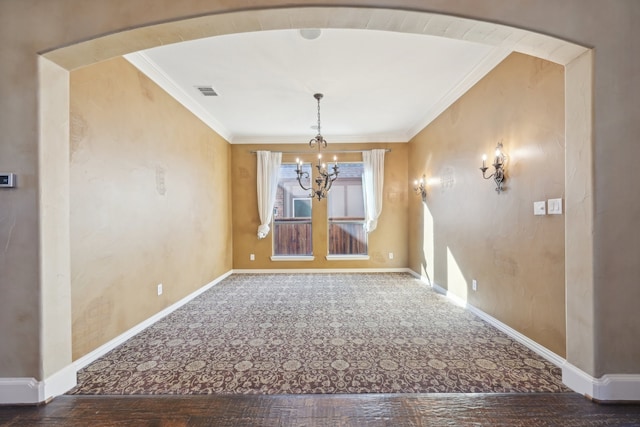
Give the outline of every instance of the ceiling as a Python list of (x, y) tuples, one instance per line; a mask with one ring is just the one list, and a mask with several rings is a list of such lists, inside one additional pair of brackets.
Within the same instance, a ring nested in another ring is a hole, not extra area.
[[(322, 134), (330, 142), (406, 142), (436, 117), (508, 55), (510, 51), (498, 47), (461, 40), (425, 35), (373, 30), (341, 29), (322, 29), (314, 40), (309, 37), (313, 31), (289, 29), (231, 34), (172, 44), (130, 54), (126, 58), (217, 132), (231, 143), (277, 143), (306, 142), (316, 134), (317, 103), (312, 94), (322, 92), (321, 109)], [(218, 96), (203, 96), (198, 86), (211, 86)]]

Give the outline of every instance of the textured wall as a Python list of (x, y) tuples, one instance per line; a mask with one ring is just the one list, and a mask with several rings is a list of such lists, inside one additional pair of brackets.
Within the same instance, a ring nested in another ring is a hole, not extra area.
[[(70, 149), (71, 209), (71, 269), (73, 357), (77, 359), (231, 269), (231, 218), (229, 169), (230, 145), (125, 60), (117, 58), (71, 72), (71, 145)], [(163, 283), (163, 296), (157, 296), (158, 283)]]
[[(564, 197), (564, 67), (540, 59), (520, 54), (512, 54), (410, 142), (410, 170), (418, 177), (424, 172), (431, 183), (425, 204), (416, 198), (411, 199), (410, 230), (410, 264), (412, 269), (425, 275), (438, 284), (558, 354), (565, 356), (564, 233), (564, 215), (533, 216), (533, 201)], [(497, 195), (493, 180), (483, 180), (479, 169), (483, 152), (488, 155), (487, 165), (491, 171), (492, 156), (496, 143), (501, 140), (509, 157), (506, 191)], [(471, 290), (471, 279), (478, 280), (478, 291)]]
[[(327, 253), (327, 217), (326, 200), (312, 202), (314, 256), (314, 261), (282, 262), (269, 260), (272, 253), (272, 232), (267, 238), (259, 240), (257, 236), (257, 228), (259, 224), (256, 190), (256, 155), (249, 152), (254, 150), (289, 151), (300, 151), (307, 154), (283, 154), (283, 162), (295, 162), (296, 156), (308, 162), (314, 161), (316, 152), (306, 145), (232, 145), (233, 225), (234, 269), (330, 268), (387, 268), (404, 267), (408, 266), (407, 221), (407, 144), (342, 144), (330, 143), (328, 150), (347, 150), (381, 148), (390, 148), (391, 152), (385, 153), (385, 175), (383, 208), (377, 228), (369, 236), (369, 261), (328, 261), (325, 257)], [(340, 161), (362, 161), (361, 153), (337, 153)], [(256, 256), (255, 261), (250, 261), (249, 256), (253, 252)], [(388, 256), (389, 251), (394, 253), (394, 259), (390, 260)]]

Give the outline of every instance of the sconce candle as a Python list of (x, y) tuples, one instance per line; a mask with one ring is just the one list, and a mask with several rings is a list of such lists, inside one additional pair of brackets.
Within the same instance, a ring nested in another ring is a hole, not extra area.
[(421, 195), (423, 200), (427, 199), (426, 198), (427, 193), (426, 192), (425, 177), (423, 174), (423, 176), (419, 181), (417, 180), (414, 181), (414, 190), (417, 194)]
[(486, 172), (488, 169), (486, 166), (486, 160), (487, 156), (485, 155), (482, 156), (482, 166), (480, 169), (482, 173), (484, 179), (488, 179), (493, 178), (496, 185), (496, 192), (499, 193), (503, 190), (503, 183), (506, 179), (505, 174), (505, 164), (507, 157), (502, 151), (503, 146), (502, 142), (499, 142), (496, 147), (495, 154), (495, 160), (492, 166), (494, 167), (494, 172), (490, 175), (486, 177)]

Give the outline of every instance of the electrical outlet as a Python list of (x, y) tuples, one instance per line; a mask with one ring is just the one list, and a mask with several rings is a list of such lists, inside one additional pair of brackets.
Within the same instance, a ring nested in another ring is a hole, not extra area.
[(394, 259), (394, 254), (393, 252), (389, 252), (388, 255), (389, 259), (392, 260)]
[(162, 283), (161, 283), (157, 285), (157, 294), (158, 296), (162, 295), (163, 291), (163, 287)]
[(250, 254), (250, 261), (254, 261), (255, 259), (255, 254)]
[(472, 289), (473, 291), (477, 291), (477, 280), (473, 279), (472, 282)]
[(545, 201), (538, 201), (534, 202), (534, 215), (546, 215), (546, 206)]

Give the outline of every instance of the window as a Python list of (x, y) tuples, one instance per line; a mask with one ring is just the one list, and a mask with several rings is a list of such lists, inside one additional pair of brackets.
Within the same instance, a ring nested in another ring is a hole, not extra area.
[[(313, 255), (312, 244), (312, 228), (311, 213), (312, 201), (309, 196), (309, 192), (302, 189), (297, 181), (296, 164), (282, 164), (280, 168), (279, 181), (274, 208), (273, 251), (273, 256), (309, 256)], [(311, 169), (310, 164), (304, 164), (303, 169), (311, 175)]]
[(365, 212), (362, 180), (363, 168), (363, 163), (340, 163), (340, 177), (334, 182), (328, 197), (328, 214), (329, 224), (328, 231), (328, 249), (329, 255), (353, 255), (360, 256), (367, 255), (367, 234), (364, 229)]

